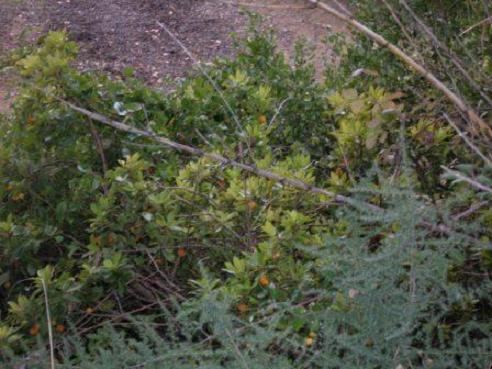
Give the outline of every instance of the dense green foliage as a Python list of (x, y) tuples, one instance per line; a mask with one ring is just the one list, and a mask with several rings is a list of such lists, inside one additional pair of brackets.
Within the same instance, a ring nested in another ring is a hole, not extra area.
[[(119, 78), (75, 71), (70, 65), (78, 48), (59, 32), (49, 33), (34, 51), (11, 56), (25, 83), (11, 114), (0, 119), (0, 318), (0, 354), (5, 365), (28, 360), (33, 367), (48, 368), (46, 302), (47, 298), (59, 366), (70, 368), (482, 368), (491, 360), (491, 279), (492, 266), (490, 193), (443, 176), (441, 165), (452, 166), (490, 188), (492, 169), (477, 158), (438, 114), (452, 109), (417, 81), (411, 87), (397, 81), (403, 68), (385, 56), (389, 73), (384, 78), (352, 76), (354, 68), (374, 68), (385, 74), (379, 65), (359, 65), (371, 47), (365, 40), (346, 47), (340, 68), (328, 70), (325, 82), (315, 81), (313, 67), (303, 60), (301, 46), (293, 67), (275, 49), (273, 34), (252, 32), (248, 39), (239, 43), (235, 60), (219, 60), (203, 75), (191, 75), (169, 94), (154, 90), (134, 79), (129, 68)], [(62, 99), (173, 140), (214, 152), (380, 206), (383, 212), (337, 204), (325, 196), (300, 191), (208, 160), (189, 157), (146, 139), (104, 127), (69, 108)]]

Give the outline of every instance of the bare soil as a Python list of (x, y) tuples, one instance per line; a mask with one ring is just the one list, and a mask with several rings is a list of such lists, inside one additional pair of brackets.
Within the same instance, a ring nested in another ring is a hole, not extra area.
[[(220, 0), (0, 0), (0, 56), (12, 49), (27, 42), (33, 42), (47, 30), (66, 29), (71, 38), (79, 43), (81, 51), (78, 60), (78, 67), (83, 70), (95, 69), (117, 74), (128, 66), (133, 67), (139, 76), (154, 85), (160, 85), (166, 77), (183, 77), (191, 68), (193, 63), (183, 50), (158, 24), (165, 24), (199, 61), (207, 62), (218, 56), (228, 56), (233, 53), (231, 33), (244, 34), (248, 21), (247, 17), (240, 9), (245, 8), (266, 16), (266, 24), (276, 30), (280, 49), (291, 57), (296, 39), (303, 38), (311, 42), (315, 50), (315, 64), (320, 72), (326, 62), (332, 62), (331, 50), (323, 41), (328, 32), (338, 32), (346, 30), (337, 20), (318, 9), (313, 9), (305, 0), (244, 0), (244, 2)], [(5, 110), (9, 103), (4, 99), (10, 90), (7, 77), (0, 75), (0, 111)]]

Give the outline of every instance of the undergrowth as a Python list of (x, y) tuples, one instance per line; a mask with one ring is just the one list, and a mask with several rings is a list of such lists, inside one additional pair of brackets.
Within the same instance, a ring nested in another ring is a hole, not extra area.
[[(202, 74), (191, 74), (171, 93), (156, 91), (134, 78), (130, 68), (119, 77), (80, 72), (70, 67), (78, 48), (61, 32), (48, 33), (36, 48), (13, 53), (7, 62), (16, 67), (24, 82), (11, 114), (1, 117), (0, 174), (0, 359), (6, 367), (49, 368), (48, 322), (52, 325), (55, 358), (60, 368), (485, 368), (491, 362), (490, 277), (492, 266), (490, 193), (492, 168), (472, 151), (439, 113), (453, 110), (418, 81), (397, 78), (403, 67), (386, 59), (390, 73), (378, 79), (375, 73), (359, 76), (353, 70), (368, 67), (361, 64), (361, 51), (370, 52), (367, 40), (344, 45), (339, 68), (328, 69), (324, 82), (314, 80), (314, 69), (302, 56), (302, 45), (293, 67), (275, 48), (274, 34), (256, 31), (253, 24), (249, 38), (239, 42), (234, 60), (219, 59)], [(300, 190), (202, 158), (189, 157), (151, 140), (105, 127), (70, 108), (64, 100), (171, 140), (212, 152), (351, 197), (380, 209), (340, 204), (325, 195)], [(453, 168), (483, 187), (445, 175), (442, 166)], [(477, 149), (483, 150), (488, 144), (475, 137)], [(470, 93), (469, 97), (478, 103), (481, 96)]]

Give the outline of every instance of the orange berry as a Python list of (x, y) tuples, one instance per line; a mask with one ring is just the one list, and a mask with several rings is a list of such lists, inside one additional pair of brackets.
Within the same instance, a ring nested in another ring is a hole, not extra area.
[(267, 123), (267, 119), (265, 115), (260, 115), (258, 118), (258, 120), (259, 124), (263, 125)]
[(55, 330), (59, 333), (64, 333), (65, 331), (65, 326), (62, 324), (57, 324), (55, 328)]
[(251, 211), (256, 209), (258, 205), (257, 204), (254, 200), (251, 200), (247, 202), (247, 205), (248, 207)]
[(27, 124), (30, 125), (34, 125), (35, 121), (34, 117), (30, 116), (27, 118)]
[(305, 345), (308, 347), (312, 346), (314, 342), (314, 339), (310, 337), (307, 337), (305, 340)]
[(259, 283), (262, 287), (266, 287), (268, 286), (270, 282), (267, 276), (266, 275), (262, 275), (259, 279)]
[(248, 310), (249, 309), (247, 304), (245, 303), (239, 303), (236, 308), (237, 308), (237, 311), (241, 314), (243, 314), (247, 312)]
[(183, 247), (179, 247), (177, 251), (177, 253), (178, 257), (183, 258), (186, 256), (186, 249)]
[(309, 337), (314, 339), (316, 337), (316, 333), (311, 331), (308, 336)]
[(90, 314), (94, 313), (94, 309), (90, 307), (86, 308), (85, 312), (88, 314)]
[(29, 332), (31, 336), (37, 336), (40, 332), (40, 325), (36, 323), (32, 325)]
[(106, 241), (109, 246), (112, 246), (115, 242), (115, 235), (113, 233), (109, 233), (106, 238)]

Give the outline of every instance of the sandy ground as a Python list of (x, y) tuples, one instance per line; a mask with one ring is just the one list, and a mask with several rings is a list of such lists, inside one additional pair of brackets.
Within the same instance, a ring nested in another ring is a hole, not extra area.
[[(0, 56), (23, 44), (34, 41), (47, 30), (66, 29), (71, 38), (79, 43), (81, 50), (77, 64), (80, 69), (95, 69), (117, 74), (127, 66), (133, 67), (138, 75), (153, 85), (160, 85), (166, 77), (176, 78), (186, 75), (193, 63), (183, 50), (158, 24), (165, 24), (200, 61), (207, 62), (220, 55), (229, 56), (232, 52), (232, 42), (231, 33), (244, 34), (248, 20), (242, 9), (247, 9), (265, 15), (266, 25), (276, 29), (280, 49), (291, 57), (296, 39), (304, 38), (314, 45), (316, 68), (321, 71), (325, 63), (333, 62), (330, 49), (323, 41), (328, 33), (346, 31), (339, 21), (318, 9), (313, 9), (305, 0), (246, 0), (240, 1), (210, 0), (0, 0)], [(0, 77), (0, 112), (8, 109), (13, 84), (4, 72)]]

